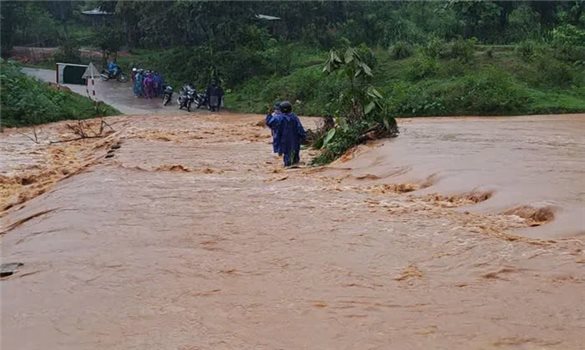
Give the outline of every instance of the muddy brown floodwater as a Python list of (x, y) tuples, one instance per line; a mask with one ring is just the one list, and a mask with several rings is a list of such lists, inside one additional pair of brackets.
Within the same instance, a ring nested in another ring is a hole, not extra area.
[(533, 220), (533, 226), (552, 222), (537, 229), (519, 230), (522, 235), (541, 238), (552, 238), (580, 236), (585, 238), (585, 115), (564, 115), (558, 116), (503, 117), (475, 118), (440, 118), (406, 119), (401, 122), (402, 136), (389, 142), (382, 142), (377, 148), (350, 161), (342, 163), (339, 167), (352, 170), (347, 179), (363, 179), (376, 180), (381, 183), (414, 183), (420, 195), (437, 192), (450, 195), (469, 193), (484, 194), (487, 200), (470, 208), (462, 208), (476, 212), (516, 214)]
[(105, 138), (52, 144), (45, 141), (70, 137), (63, 122), (43, 127), (43, 142), (36, 146), (14, 129), (2, 134), (2, 239), (2, 263), (23, 263), (15, 273), (1, 280), (1, 349), (517, 349), (582, 349), (585, 339), (585, 259), (582, 239), (583, 189), (583, 116), (404, 120), (400, 138), (363, 147), (329, 167), (283, 170), (279, 160), (270, 153), (269, 132), (256, 124), (262, 117), (227, 114), (114, 117), (106, 119), (116, 129)]

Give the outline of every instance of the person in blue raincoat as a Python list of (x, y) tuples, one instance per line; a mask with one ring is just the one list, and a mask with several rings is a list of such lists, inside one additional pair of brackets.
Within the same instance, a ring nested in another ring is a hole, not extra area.
[(143, 83), (144, 71), (142, 70), (138, 70), (135, 76), (133, 91), (136, 97), (140, 97), (144, 95), (143, 90)]
[(277, 147), (279, 154), (283, 154), (284, 166), (287, 167), (298, 164), (300, 160), (300, 149), (301, 143), (306, 139), (306, 133), (302, 125), (300, 120), (296, 114), (292, 112), (292, 106), (290, 102), (285, 101), (280, 104), (280, 109), (281, 113), (276, 131)]
[(273, 141), (272, 140), (273, 148), (273, 152), (282, 155), (278, 150), (278, 144), (277, 131), (279, 126), (282, 119), (280, 108), (280, 103), (276, 103), (273, 107), (272, 112), (267, 115), (265, 119), (267, 125), (271, 130)]
[(158, 95), (163, 95), (165, 87), (166, 86), (165, 83), (164, 77), (159, 73), (157, 71), (159, 87)]
[(120, 68), (117, 63), (116, 60), (112, 60), (108, 65), (108, 70), (109, 74), (111, 77), (115, 77), (117, 76), (119, 71), (120, 71)]

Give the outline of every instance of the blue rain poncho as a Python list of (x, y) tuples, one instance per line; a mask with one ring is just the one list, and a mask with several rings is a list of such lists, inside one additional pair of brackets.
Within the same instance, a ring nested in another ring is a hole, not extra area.
[(273, 140), (272, 145), (273, 143), (273, 152), (281, 154), (279, 151), (278, 144), (279, 141), (278, 136), (278, 132), (277, 132), (282, 120), (282, 115), (279, 111), (275, 111), (272, 113), (267, 115), (265, 121), (266, 119), (266, 124), (271, 130)]
[(275, 136), (278, 153), (284, 155), (284, 166), (290, 166), (296, 164), (300, 161), (300, 149), (301, 143), (306, 139), (306, 133), (297, 115), (293, 113), (281, 113), (275, 121), (276, 125), (277, 123)]
[(142, 96), (144, 95), (143, 88), (143, 73), (139, 72), (138, 72), (135, 77), (134, 85), (133, 90), (135, 96)]

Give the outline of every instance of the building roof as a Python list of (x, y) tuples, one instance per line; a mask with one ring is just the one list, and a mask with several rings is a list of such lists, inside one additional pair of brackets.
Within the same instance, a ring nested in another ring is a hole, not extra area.
[(102, 9), (97, 8), (90, 10), (82, 11), (82, 14), (87, 15), (99, 16), (102, 15), (112, 15), (113, 13), (101, 10)]
[(282, 18), (278, 17), (272, 16), (260, 14), (258, 14), (255, 16), (257, 19), (273, 21), (274, 20), (279, 20)]

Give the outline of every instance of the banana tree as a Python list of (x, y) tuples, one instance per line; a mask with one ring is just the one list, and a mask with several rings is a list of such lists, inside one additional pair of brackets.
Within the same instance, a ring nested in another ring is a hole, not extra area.
[(340, 114), (344, 114), (350, 123), (363, 119), (366, 115), (370, 113), (381, 103), (382, 99), (381, 95), (369, 84), (373, 75), (372, 70), (364, 60), (358, 50), (352, 47), (347, 47), (341, 52), (337, 50), (331, 50), (323, 68), (323, 72), (327, 74), (333, 74), (340, 71), (347, 79), (349, 87), (340, 93), (339, 98), (339, 102), (341, 109)]

